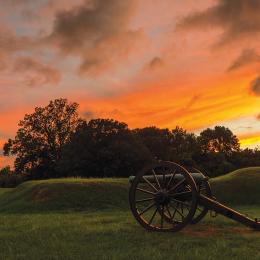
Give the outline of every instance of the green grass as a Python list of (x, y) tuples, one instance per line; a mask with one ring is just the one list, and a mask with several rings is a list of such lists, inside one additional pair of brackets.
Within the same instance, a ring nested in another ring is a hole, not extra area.
[(218, 199), (229, 204), (236, 205), (260, 205), (260, 167), (252, 167), (250, 168), (246, 168), (235, 171), (223, 176), (215, 178), (211, 180), (211, 184), (212, 188)]
[(69, 178), (67, 179), (56, 179), (37, 181), (32, 181), (26, 182), (13, 189), (3, 192), (0, 198), (0, 207), (2, 212), (11, 212), (15, 213), (28, 212), (32, 213), (54, 211), (81, 211), (85, 210), (89, 211), (110, 209), (111, 210), (120, 210), (128, 208), (127, 202), (128, 188), (128, 184), (126, 179), (91, 179)]
[[(0, 247), (2, 259), (93, 259), (184, 259), (231, 259), (259, 259), (259, 246), (260, 240), (259, 235), (239, 225), (239, 229), (232, 223), (220, 217), (213, 221), (209, 219), (197, 226), (176, 234), (147, 232), (137, 225), (129, 212), (121, 211), (106, 211), (102, 212), (77, 212), (64, 213), (52, 212), (52, 214), (4, 214), (1, 218)], [(260, 210), (253, 209), (260, 214)]]
[[(14, 189), (0, 189), (0, 259), (150, 259), (260, 259), (260, 232), (256, 232), (221, 216), (213, 219), (208, 216), (204, 221), (194, 226), (190, 226), (180, 233), (159, 233), (147, 232), (136, 223), (132, 216), (128, 207), (128, 184), (126, 179), (59, 179), (57, 180), (35, 181), (24, 183)], [(212, 186), (217, 197), (238, 209), (252, 216), (260, 216), (259, 178), (260, 168), (251, 168), (244, 170), (237, 171), (226, 176), (211, 180)], [(234, 198), (230, 189), (241, 191)], [(250, 202), (243, 200), (244, 196), (250, 196)], [(241, 183), (247, 183), (244, 189), (240, 189)], [(247, 193), (258, 194), (256, 199)]]

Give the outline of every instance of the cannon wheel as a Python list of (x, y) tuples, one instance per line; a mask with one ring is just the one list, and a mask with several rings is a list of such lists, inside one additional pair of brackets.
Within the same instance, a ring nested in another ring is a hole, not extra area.
[[(192, 220), (191, 220), (190, 224), (196, 224), (202, 220), (205, 217), (209, 210), (208, 209), (208, 208), (202, 205), (198, 204), (194, 215)], [(212, 193), (210, 185), (208, 181), (204, 181), (199, 184), (197, 184), (198, 192), (200, 194), (202, 194), (210, 198), (212, 198)], [(166, 221), (170, 222), (172, 221), (167, 214), (164, 214), (164, 217)], [(196, 171), (192, 171), (194, 172), (198, 172), (202, 174), (203, 174), (202, 172), (195, 168), (192, 169)]]
[[(171, 162), (160, 162), (151, 166), (144, 168), (134, 179), (130, 188), (129, 195), (129, 200), (131, 211), (138, 222), (145, 228), (152, 231), (170, 231), (175, 232), (180, 230), (192, 221), (194, 215), (197, 207), (197, 188), (193, 179), (187, 170), (178, 164)], [(176, 173), (181, 179), (175, 179)], [(154, 179), (152, 181), (148, 179), (148, 175)], [(168, 218), (169, 222), (164, 218)]]
[[(191, 222), (191, 224), (195, 224), (202, 220), (206, 215), (208, 213), (208, 209), (204, 206), (199, 204), (197, 206), (196, 213), (195, 213), (193, 218)], [(199, 193), (204, 195), (210, 198), (212, 197), (212, 193), (210, 185), (208, 181), (204, 181), (199, 185), (198, 186), (198, 191)]]

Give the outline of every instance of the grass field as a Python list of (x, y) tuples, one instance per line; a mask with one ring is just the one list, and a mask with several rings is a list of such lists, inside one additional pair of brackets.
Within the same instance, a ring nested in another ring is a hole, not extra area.
[[(57, 180), (35, 181), (24, 183), (14, 189), (0, 189), (0, 206), (1, 210), (0, 219), (0, 259), (221, 259), (260, 259), (260, 232), (253, 231), (239, 224), (220, 216), (213, 219), (208, 216), (205, 220), (195, 226), (190, 226), (180, 233), (154, 233), (145, 231), (135, 222), (128, 208), (128, 184), (126, 179), (61, 179)], [(260, 216), (260, 168), (250, 168), (234, 172), (223, 177), (211, 180), (213, 189), (219, 199), (252, 216)]]

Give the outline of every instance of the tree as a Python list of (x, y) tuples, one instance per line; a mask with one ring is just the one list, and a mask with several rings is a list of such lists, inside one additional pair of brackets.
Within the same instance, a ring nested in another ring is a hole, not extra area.
[(185, 130), (182, 128), (177, 126), (176, 128), (171, 131), (171, 154), (170, 158), (175, 161), (186, 164), (193, 164), (194, 166), (193, 157), (194, 153), (197, 153), (198, 149), (197, 139), (195, 135), (193, 133), (189, 133)]
[(235, 169), (236, 167), (232, 162), (232, 158), (234, 154), (240, 152), (240, 146), (238, 138), (233, 134), (231, 130), (223, 126), (215, 126), (215, 128), (213, 129), (208, 128), (200, 133), (198, 137), (199, 152), (196, 153), (193, 158), (205, 171), (210, 177), (222, 175)]
[(256, 148), (255, 149), (251, 149), (247, 148), (238, 152), (233, 153), (231, 158), (231, 162), (239, 168), (253, 166), (259, 166), (260, 164), (260, 150)]
[(17, 173), (27, 173), (41, 177), (48, 177), (56, 175), (55, 171), (56, 163), (60, 160), (62, 147), (69, 142), (72, 134), (83, 122), (79, 117), (77, 112), (78, 104), (76, 103), (68, 103), (67, 99), (60, 98), (50, 102), (46, 107), (36, 107), (34, 113), (25, 115), (24, 119), (19, 122), (19, 128), (15, 137), (15, 139), (9, 139), (7, 143), (5, 143), (3, 149), (6, 156), (11, 154), (16, 156), (14, 164)]
[(178, 127), (172, 130), (166, 129), (162, 129), (154, 127), (145, 127), (147, 128), (137, 129), (133, 130), (135, 134), (139, 136), (143, 143), (150, 151), (153, 156), (158, 159), (163, 160), (171, 160), (176, 162), (183, 163), (191, 162), (192, 160), (193, 153), (197, 151), (197, 143), (196, 136), (191, 133), (187, 133), (187, 131), (182, 128)]
[(172, 137), (171, 133), (169, 129), (162, 129), (155, 127), (147, 127), (145, 128), (133, 129), (133, 133), (139, 137), (142, 142), (149, 150), (153, 156), (154, 158), (162, 160), (170, 160), (171, 152), (171, 137)]
[(198, 166), (199, 169), (208, 176), (210, 177), (214, 177), (223, 175), (236, 169), (236, 167), (226, 158), (225, 154), (216, 152), (210, 152), (208, 153), (201, 153), (195, 154), (193, 158)]
[(60, 175), (73, 176), (96, 177), (125, 177), (135, 174), (148, 162), (152, 161), (152, 157), (149, 151), (131, 132), (126, 124), (124, 123), (109, 119), (93, 119), (81, 126), (73, 136), (70, 143), (68, 143), (63, 151), (62, 158), (58, 167)]
[(0, 170), (0, 176), (7, 176), (12, 174), (13, 173), (10, 166), (7, 166), (1, 169)]
[(198, 138), (201, 149), (203, 153), (208, 153), (213, 152), (222, 153), (226, 155), (226, 156), (230, 156), (232, 153), (240, 150), (240, 146), (238, 138), (227, 128), (223, 126), (215, 126), (215, 128), (213, 129), (208, 128), (200, 133), (199, 137)]

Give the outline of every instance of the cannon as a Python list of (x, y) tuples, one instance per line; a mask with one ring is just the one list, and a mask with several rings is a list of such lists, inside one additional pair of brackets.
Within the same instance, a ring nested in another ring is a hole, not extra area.
[(130, 184), (129, 197), (130, 208), (135, 219), (146, 229), (152, 231), (175, 232), (179, 231), (189, 224), (195, 224), (202, 220), (209, 211), (226, 216), (227, 217), (254, 229), (260, 231), (260, 222), (256, 219), (252, 219), (232, 209), (217, 201), (212, 194), (211, 188), (207, 177), (202, 172), (195, 168), (188, 169), (176, 163), (167, 161), (162, 161), (146, 167), (135, 176), (130, 176), (129, 179)]

